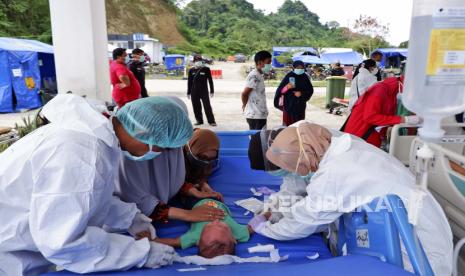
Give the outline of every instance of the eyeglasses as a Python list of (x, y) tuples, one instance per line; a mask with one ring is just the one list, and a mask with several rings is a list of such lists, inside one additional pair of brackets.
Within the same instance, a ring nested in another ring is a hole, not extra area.
[[(188, 151), (189, 151), (187, 155), (188, 155), (188, 160), (193, 164), (199, 167), (204, 168), (211, 166), (212, 169), (214, 169), (218, 166), (219, 162), (219, 158), (218, 157), (216, 158), (212, 160), (203, 160), (195, 156), (192, 152), (189, 144), (187, 144)], [(218, 152), (217, 151), (217, 156), (218, 156)]]

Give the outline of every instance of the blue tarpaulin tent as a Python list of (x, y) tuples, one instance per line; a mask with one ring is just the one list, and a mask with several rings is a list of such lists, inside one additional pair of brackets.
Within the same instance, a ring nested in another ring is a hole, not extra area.
[(186, 59), (184, 55), (178, 55), (174, 54), (172, 55), (166, 55), (165, 58), (165, 65), (167, 70), (180, 70), (184, 69), (186, 61)]
[(55, 68), (53, 56), (53, 47), (47, 44), (32, 40), (10, 38), (0, 37), (0, 112), (5, 113), (28, 109), (39, 108), (42, 104), (39, 93), (42, 83), (42, 78), (51, 78), (55, 79)]
[(321, 57), (309, 55), (302, 55), (293, 57), (293, 61), (300, 60), (307, 64), (332, 64), (338, 62), (345, 65), (353, 65), (361, 63), (363, 60), (362, 56), (356, 52), (342, 52), (340, 53), (322, 53)]
[(363, 59), (362, 55), (357, 52), (353, 51), (351, 52), (329, 53), (324, 53), (321, 55), (321, 59), (323, 60), (325, 64), (331, 64), (339, 62), (340, 63), (344, 65), (357, 65), (363, 61)]
[(284, 65), (278, 62), (276, 58), (277, 57), (284, 53), (296, 52), (300, 52), (299, 56), (303, 54), (304, 53), (308, 55), (309, 54), (315, 56), (319, 55), (318, 54), (317, 50), (311, 47), (273, 47), (272, 52), (273, 50), (273, 53), (272, 66), (276, 68), (280, 68), (284, 67)]
[(374, 51), (375, 52), (377, 51), (382, 53), (383, 54), (383, 58), (380, 62), (380, 66), (384, 68), (389, 67), (400, 67), (401, 62), (407, 58), (408, 56), (408, 49), (404, 48), (380, 48)]
[(318, 56), (306, 55), (300, 55), (302, 56), (297, 56), (293, 57), (293, 61), (295, 61), (299, 60), (305, 63), (306, 64), (324, 64), (324, 61), (320, 58)]

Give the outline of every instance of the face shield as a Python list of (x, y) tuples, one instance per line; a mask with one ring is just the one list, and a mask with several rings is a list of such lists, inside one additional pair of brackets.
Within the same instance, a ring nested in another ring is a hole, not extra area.
[(260, 131), (260, 136), (262, 151), (261, 151), (264, 163), (265, 171), (269, 172), (274, 171), (280, 170), (281, 168), (270, 162), (266, 157), (266, 153), (269, 148), (270, 148), (278, 134), (286, 127), (283, 126), (279, 126), (269, 130), (265, 128)]
[(218, 152), (215, 159), (209, 160), (205, 160), (201, 159), (193, 154), (189, 144), (187, 144), (187, 150), (188, 148), (187, 157), (189, 162), (195, 167), (202, 169), (208, 168), (210, 166), (212, 170), (214, 170), (218, 167), (219, 163)]

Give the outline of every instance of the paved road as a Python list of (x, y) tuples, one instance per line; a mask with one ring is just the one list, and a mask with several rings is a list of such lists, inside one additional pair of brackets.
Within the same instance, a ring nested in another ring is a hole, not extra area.
[[(245, 64), (223, 63), (213, 65), (212, 69), (223, 69), (225, 79), (215, 80), (215, 96), (211, 101), (218, 125), (215, 129), (220, 130), (244, 130), (248, 128), (244, 116), (242, 115), (240, 94), (244, 87), (244, 77), (242, 73), (242, 68)], [(150, 95), (156, 95), (163, 96), (167, 95), (180, 97), (187, 104), (191, 121), (195, 121), (192, 110), (192, 104), (186, 99), (187, 84), (187, 80), (152, 80), (150, 79), (145, 82)], [(337, 116), (328, 114), (327, 111), (316, 106), (313, 103), (321, 104), (322, 98), (325, 94), (325, 88), (316, 88), (314, 95), (308, 105), (306, 117), (307, 119), (331, 128), (340, 128), (346, 117)], [(269, 117), (269, 126), (275, 126), (281, 124), (282, 118), (282, 112), (272, 107), (275, 88), (269, 86), (266, 91), (268, 107), (270, 112)], [(33, 116), (37, 111), (23, 113), (9, 114), (0, 114), (0, 126), (9, 126), (13, 127), (16, 123), (21, 123), (22, 118), (28, 116)], [(209, 127), (207, 124), (202, 127)]]

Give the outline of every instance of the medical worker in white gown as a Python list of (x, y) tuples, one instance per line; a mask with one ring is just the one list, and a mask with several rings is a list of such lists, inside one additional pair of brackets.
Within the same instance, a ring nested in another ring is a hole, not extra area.
[(145, 160), (157, 157), (164, 148), (179, 147), (185, 144), (192, 136), (192, 126), (182, 109), (171, 100), (155, 97), (140, 99), (127, 104), (110, 120), (103, 116), (81, 97), (73, 95), (59, 95), (43, 107), (42, 113), (50, 122), (15, 143), (0, 155), (0, 275), (16, 276), (25, 275), (35, 275), (52, 270), (58, 266), (70, 271), (81, 273), (114, 270), (124, 270), (134, 267), (156, 267), (171, 263), (174, 255), (173, 248), (144, 239), (136, 241), (133, 237), (117, 233), (128, 232), (132, 235), (145, 231), (155, 232), (150, 220), (137, 209), (135, 204), (124, 203), (113, 195), (121, 151), (135, 160)]
[[(332, 136), (328, 130), (318, 125), (301, 121), (281, 131), (276, 137), (266, 152), (266, 159), (281, 169), (281, 175), (285, 176), (281, 191), (274, 195), (275, 198), (284, 195), (287, 201), (290, 194), (304, 196), (283, 213), (273, 215), (268, 222), (263, 215), (255, 217), (250, 223), (255, 231), (267, 237), (278, 240), (288, 240), (299, 239), (324, 230), (344, 213), (348, 213), (376, 198), (391, 194), (399, 196), (403, 202), (407, 202), (412, 192), (416, 189), (414, 177), (404, 165), (392, 156), (366, 143), (347, 134), (338, 137)], [(420, 213), (416, 230), (435, 275), (452, 275), (452, 261), (453, 243), (451, 229), (444, 213), (440, 206), (430, 193), (426, 193)], [(329, 197), (343, 199), (342, 204), (335, 209), (321, 208), (321, 201)], [(279, 199), (269, 205), (279, 204)], [(407, 255), (403, 251), (404, 261)], [(357, 197), (363, 200), (353, 200)], [(406, 263), (406, 269), (410, 264)]]

